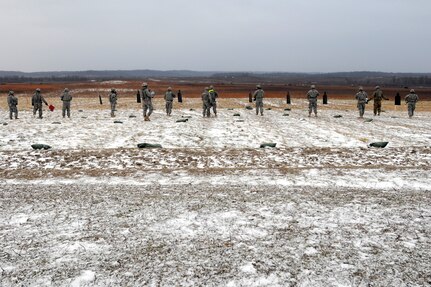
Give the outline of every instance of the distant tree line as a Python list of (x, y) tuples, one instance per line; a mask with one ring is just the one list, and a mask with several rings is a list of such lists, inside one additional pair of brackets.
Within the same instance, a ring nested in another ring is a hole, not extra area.
[(76, 76), (58, 77), (50, 76), (52, 77), (36, 77), (14, 76), (8, 76), (6, 77), (0, 77), (0, 83), (43, 83), (64, 82), (81, 82), (90, 80), (88, 78)]
[(242, 72), (214, 73), (210, 75), (206, 72), (186, 72), (182, 71), (158, 72), (153, 72), (160, 76), (151, 76), (151, 71), (140, 72), (128, 71), (107, 71), (73, 72), (34, 73), (30, 76), (29, 74), (21, 73), (19, 75), (9, 74), (0, 71), (0, 83), (41, 83), (64, 82), (83, 82), (93, 80), (101, 81), (143, 79), (154, 77), (168, 81), (170, 80), (175, 81), (181, 79), (186, 79), (191, 82), (204, 80), (209, 82), (228, 83), (245, 83), (254, 84), (258, 83), (267, 84), (273, 83), (291, 85), (308, 85), (312, 83), (322, 85), (378, 85), (403, 87), (406, 86), (417, 86), (431, 87), (431, 74), (419, 74), (368, 72), (323, 73), (310, 74), (304, 73), (262, 73)]

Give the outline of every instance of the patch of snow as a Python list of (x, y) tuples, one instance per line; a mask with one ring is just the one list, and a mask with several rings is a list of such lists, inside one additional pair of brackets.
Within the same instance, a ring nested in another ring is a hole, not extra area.
[(90, 270), (85, 270), (83, 271), (82, 271), (80, 276), (76, 277), (70, 284), (71, 287), (78, 287), (85, 286), (93, 282), (95, 282), (94, 281), (96, 277), (95, 272), (94, 272)]

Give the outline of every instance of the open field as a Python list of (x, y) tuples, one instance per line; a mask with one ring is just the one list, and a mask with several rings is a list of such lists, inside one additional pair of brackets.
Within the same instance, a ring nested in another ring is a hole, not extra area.
[[(99, 94), (106, 99), (111, 88), (116, 88), (119, 94), (120, 104), (122, 99), (127, 99), (127, 101), (135, 102), (135, 96), (142, 83), (141, 81), (107, 81), (103, 82), (67, 83), (42, 83), (44, 84), (28, 83), (6, 84), (0, 85), (0, 107), (6, 109), (6, 100), (2, 97), (6, 97), (9, 90), (14, 90), (22, 104), (21, 108), (29, 108), (31, 104), (31, 97), (36, 88), (41, 88), (42, 92), (49, 102), (59, 105), (59, 97), (64, 88), (69, 88), (74, 96), (78, 98), (88, 98), (92, 100), (87, 108), (97, 104)], [(248, 94), (254, 90), (256, 83), (245, 84), (231, 83), (216, 83), (212, 82), (208, 81), (182, 81), (174, 80), (170, 81), (148, 80), (149, 87), (156, 92), (156, 98), (161, 97), (170, 85), (174, 91), (181, 90), (186, 101), (189, 98), (199, 98), (202, 92), (204, 87), (213, 84), (220, 95), (221, 99), (229, 99), (234, 98), (248, 100)], [(292, 98), (293, 102), (302, 102), (310, 86), (298, 85), (276, 84), (263, 85), (267, 98), (279, 98), (281, 102), (284, 100), (288, 91)], [(345, 100), (354, 99), (354, 96), (357, 92), (357, 87), (347, 86), (318, 86), (317, 87), (322, 96), (326, 90), (330, 101), (333, 99), (341, 99)], [(390, 102), (392, 107), (394, 98), (398, 92), (403, 97), (410, 91), (402, 87), (382, 87), (386, 96), (390, 98)], [(431, 101), (431, 88), (415, 88), (422, 101)], [(375, 88), (363, 86), (370, 96)]]
[[(408, 119), (405, 106), (396, 107), (384, 101), (382, 116), (374, 117), (368, 104), (365, 116), (370, 122), (358, 118), (355, 102), (348, 99), (331, 99), (328, 106), (320, 106), (319, 118), (308, 118), (305, 100), (298, 98), (288, 107), (280, 97), (265, 100), (266, 109), (263, 118), (244, 108), (249, 104), (246, 98), (221, 98), (218, 118), (202, 118), (200, 99), (189, 97), (183, 104), (175, 103), (172, 117), (165, 116), (161, 99), (155, 101), (156, 110), (149, 122), (145, 122), (133, 95), (120, 99), (116, 118), (110, 118), (107, 104), (100, 106), (94, 92), (88, 96), (85, 92), (73, 100), (72, 119), (62, 119), (58, 98), (48, 100), (58, 108), (53, 112), (45, 112), (43, 120), (35, 119), (24, 99), (19, 120), (8, 120), (3, 105), (0, 114), (0, 142), (0, 286), (319, 286), (429, 286), (431, 282), (430, 264), (431, 260), (431, 102), (420, 102), (414, 118)], [(161, 143), (162, 149), (136, 149), (140, 142)], [(33, 142), (52, 145), (52, 150), (31, 150)], [(385, 149), (367, 147), (373, 141), (389, 141)], [(265, 142), (276, 142), (277, 149), (260, 149), (259, 145)], [(185, 117), (190, 119), (185, 123), (175, 122)]]

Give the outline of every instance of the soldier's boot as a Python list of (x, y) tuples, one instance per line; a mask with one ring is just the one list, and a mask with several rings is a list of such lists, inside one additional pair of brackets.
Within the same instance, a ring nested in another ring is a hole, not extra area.
[(317, 117), (317, 113), (315, 113), (315, 117)]
[(215, 113), (215, 117), (217, 117), (217, 113)]
[(311, 111), (308, 116), (309, 117), (311, 117)]

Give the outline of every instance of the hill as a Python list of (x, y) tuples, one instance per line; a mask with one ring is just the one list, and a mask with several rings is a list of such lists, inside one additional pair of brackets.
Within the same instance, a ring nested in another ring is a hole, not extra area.
[(165, 71), (144, 69), (145, 70), (105, 70), (99, 71), (95, 70), (79, 71), (61, 71), (39, 72), (0, 71), (0, 82), (70, 82), (94, 80), (137, 79), (147, 79), (151, 78), (166, 79), (184, 79), (190, 81), (200, 81), (210, 79), (225, 83), (270, 83), (301, 84), (309, 84), (314, 83), (324, 85), (375, 85), (398, 86), (416, 86), (431, 87), (431, 73), (392, 73), (365, 71), (329, 73), (301, 73), (279, 72), (226, 72), (204, 71), (176, 70), (169, 70)]

